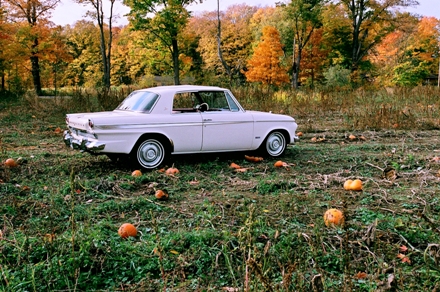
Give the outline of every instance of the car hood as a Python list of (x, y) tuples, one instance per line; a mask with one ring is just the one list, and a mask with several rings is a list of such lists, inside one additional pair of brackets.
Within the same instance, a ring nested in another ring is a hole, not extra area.
[(255, 121), (275, 120), (278, 121), (290, 121), (294, 122), (296, 120), (292, 117), (287, 115), (282, 114), (278, 114), (267, 112), (256, 111), (250, 110), (245, 111), (253, 115)]

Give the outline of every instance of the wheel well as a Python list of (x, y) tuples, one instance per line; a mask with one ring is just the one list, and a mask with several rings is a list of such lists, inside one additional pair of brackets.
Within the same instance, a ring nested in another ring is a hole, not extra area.
[(276, 129), (272, 130), (267, 134), (262, 143), (260, 146), (264, 146), (263, 145), (266, 141), (267, 137), (272, 133), (276, 131), (280, 132), (285, 138), (286, 140), (286, 145), (288, 145), (290, 141), (290, 136), (287, 130), (283, 129)]
[[(170, 139), (168, 139), (165, 135), (157, 133), (145, 133), (139, 137), (135, 144), (136, 145), (142, 141), (143, 141), (149, 138), (153, 138), (158, 140), (163, 143), (164, 148), (165, 146), (165, 151), (169, 153), (173, 152), (173, 145)], [(131, 151), (134, 151), (132, 150), (136, 147), (133, 147)]]

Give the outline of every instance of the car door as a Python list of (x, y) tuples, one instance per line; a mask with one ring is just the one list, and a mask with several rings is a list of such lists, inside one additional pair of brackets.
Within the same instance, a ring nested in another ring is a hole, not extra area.
[(172, 140), (174, 147), (174, 153), (189, 153), (201, 151), (202, 145), (202, 118), (200, 112), (194, 109), (194, 104), (197, 103), (192, 92), (184, 92), (182, 93), (175, 93), (173, 101), (173, 105), (167, 131)]
[(209, 110), (205, 111), (201, 113), (203, 126), (202, 133), (202, 151), (231, 151), (248, 150), (252, 146), (253, 134), (253, 118), (251, 114), (247, 113), (237, 106), (233, 100), (227, 97), (227, 93), (222, 91), (207, 93), (201, 93), (202, 98), (209, 106)]

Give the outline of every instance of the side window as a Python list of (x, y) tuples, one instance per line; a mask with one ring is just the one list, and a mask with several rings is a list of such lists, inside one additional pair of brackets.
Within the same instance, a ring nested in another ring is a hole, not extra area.
[(229, 93), (226, 93), (227, 103), (228, 101), (229, 106), (231, 111), (235, 111), (233, 112), (239, 111), (239, 107), (238, 106), (232, 97), (231, 97)]
[(200, 97), (201, 95), (202, 100), (208, 104), (210, 109), (215, 110), (230, 110), (230, 108), (226, 97), (224, 92), (220, 91), (214, 91), (212, 92), (200, 92)]
[(186, 92), (182, 93), (178, 93), (174, 95), (173, 102), (173, 111), (182, 112), (188, 111), (192, 111), (196, 103), (196, 99), (194, 93)]

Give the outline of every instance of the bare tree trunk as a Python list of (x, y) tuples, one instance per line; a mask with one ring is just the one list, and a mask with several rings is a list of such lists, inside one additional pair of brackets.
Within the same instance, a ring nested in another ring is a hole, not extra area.
[(180, 76), (179, 55), (179, 51), (178, 47), (177, 36), (172, 39), (172, 56), (173, 60), (174, 78), (174, 84), (176, 85), (180, 85)]
[(217, 0), (217, 16), (218, 20), (217, 31), (217, 41), (218, 55), (222, 65), (224, 68), (228, 76), (230, 81), (232, 80), (232, 73), (230, 68), (226, 62), (223, 57), (221, 46), (221, 24), (220, 15), (219, 4), (219, 0)]
[(30, 59), (31, 63), (31, 71), (33, 79), (34, 88), (36, 92), (37, 95), (40, 95), (42, 93), (41, 82), (40, 73), (39, 58), (37, 54), (38, 46), (39, 43), (37, 38), (33, 41), (32, 47), (32, 51)]
[(293, 42), (292, 59), (292, 72), (291, 87), (293, 88), (297, 88), (297, 79), (296, 62), (295, 56), (296, 44), (296, 40), (295, 36)]
[(104, 14), (102, 4), (102, 0), (92, 2), (96, 10), (96, 14), (99, 28), (100, 28), (100, 45), (103, 67), (103, 83), (105, 88), (110, 88), (111, 82), (110, 83), (111, 71), (111, 53), (113, 32), (112, 31), (112, 23), (114, 0), (110, 1), (111, 3), (109, 21), (109, 37), (107, 45), (105, 38), (104, 21)]

